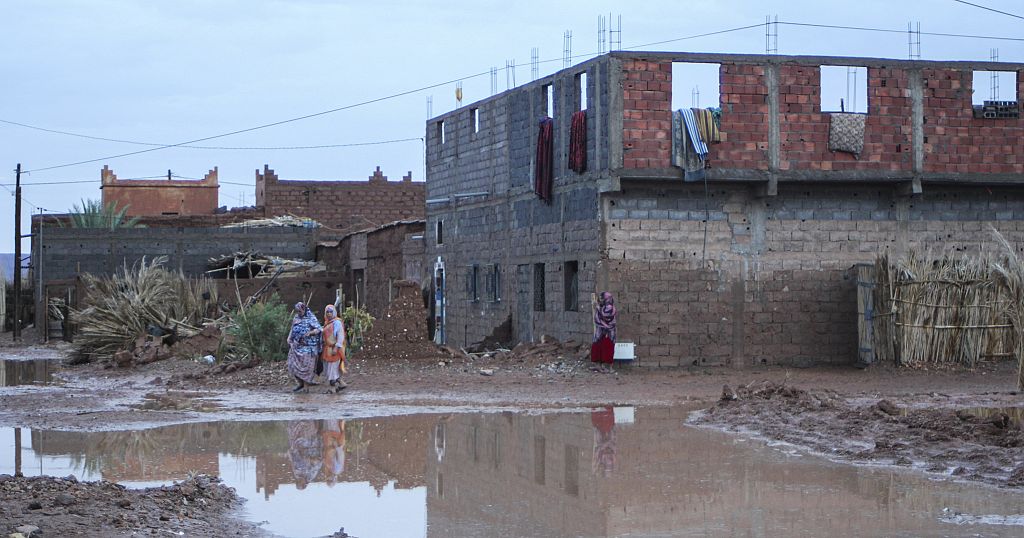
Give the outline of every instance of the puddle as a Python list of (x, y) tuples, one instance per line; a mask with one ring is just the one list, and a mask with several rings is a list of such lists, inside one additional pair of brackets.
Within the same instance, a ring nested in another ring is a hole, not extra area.
[(53, 374), (58, 362), (46, 359), (23, 360), (13, 359), (0, 360), (0, 387), (6, 387), (24, 385), (44, 385), (53, 382)]
[(896, 536), (951, 535), (1020, 536), (1022, 492), (951, 481), (897, 469), (856, 467), (793, 454), (716, 431), (685, 427), (686, 408), (607, 408), (590, 412), (535, 415), (509, 412), (484, 414), (425, 414), (371, 419), (201, 423), (122, 432), (68, 432), (19, 429), (20, 451), (12, 428), (0, 428), (0, 473), (13, 473), (17, 458), (22, 473), (113, 480), (131, 487), (165, 484), (195, 472), (218, 475), (247, 499), (245, 517), (282, 536), (323, 536), (342, 528), (358, 537), (535, 536), (749, 536)]

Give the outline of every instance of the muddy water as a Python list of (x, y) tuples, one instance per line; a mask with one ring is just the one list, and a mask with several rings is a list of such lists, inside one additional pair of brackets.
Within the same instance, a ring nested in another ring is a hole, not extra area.
[[(789, 449), (683, 425), (686, 409), (607, 408), (585, 413), (534, 415), (510, 413), (399, 416), (380, 419), (202, 423), (123, 432), (89, 433), (20, 430), (20, 470), (25, 474), (73, 475), (87, 479), (106, 478), (132, 487), (168, 483), (194, 471), (218, 475), (248, 500), (244, 516), (283, 536), (318, 536), (344, 529), (355, 536), (745, 536), (1020, 536), (1024, 531), (1024, 496), (1023, 492), (934, 479), (913, 471), (840, 465), (798, 454)], [(12, 428), (0, 428), (0, 473), (13, 473), (16, 452)]]
[(44, 359), (5, 359), (0, 361), (0, 387), (40, 384), (49, 384), (53, 379), (53, 372), (57, 365), (56, 361)]

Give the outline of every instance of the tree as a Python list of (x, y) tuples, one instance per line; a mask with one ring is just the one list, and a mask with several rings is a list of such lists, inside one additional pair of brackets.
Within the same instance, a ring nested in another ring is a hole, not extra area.
[(118, 209), (113, 201), (103, 206), (102, 201), (91, 199), (83, 199), (81, 206), (77, 204), (73, 205), (70, 215), (70, 228), (104, 228), (111, 229), (135, 227), (139, 221), (139, 217), (126, 218), (128, 205)]

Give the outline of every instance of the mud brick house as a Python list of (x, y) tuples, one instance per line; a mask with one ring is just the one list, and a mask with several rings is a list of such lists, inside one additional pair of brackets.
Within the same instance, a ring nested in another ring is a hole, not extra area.
[(213, 215), (217, 209), (219, 189), (217, 168), (210, 170), (202, 180), (183, 180), (179, 179), (157, 180), (119, 180), (112, 170), (105, 165), (101, 172), (101, 182), (102, 202), (105, 206), (113, 202), (118, 209), (127, 207), (127, 217)]
[(378, 227), (351, 233), (337, 241), (321, 242), (317, 247), (317, 258), (339, 274), (340, 286), (344, 293), (346, 305), (357, 303), (364, 306), (375, 317), (381, 316), (397, 292), (395, 282), (405, 280), (420, 282), (423, 278), (424, 242), (424, 220), (392, 222)]
[[(1024, 129), (1017, 103), (1024, 82), (1021, 63), (914, 61), (871, 58), (613, 52), (427, 121), (427, 257), (430, 269), (445, 272), (445, 335), (450, 344), (476, 343), (511, 316), (516, 338), (525, 342), (546, 335), (588, 342), (591, 335), (590, 295), (603, 289), (615, 293), (620, 312), (618, 339), (635, 343), (639, 366), (850, 363), (857, 353), (855, 284), (848, 269), (885, 251), (898, 254), (911, 248), (974, 252), (991, 245), (990, 225), (1018, 244), (1024, 237)], [(719, 65), (720, 142), (710, 144), (702, 168), (692, 174), (673, 166), (672, 77), (674, 64), (710, 63)], [(829, 149), (830, 112), (821, 110), (821, 66), (865, 67), (867, 103), (859, 155)], [(1013, 101), (999, 103), (993, 114), (972, 105), (974, 71), (1015, 72)], [(550, 204), (534, 193), (539, 117), (552, 116), (552, 184)], [(586, 108), (585, 172), (569, 170), (571, 115)]]
[(413, 182), (411, 171), (399, 181), (389, 181), (378, 166), (367, 181), (316, 181), (280, 180), (274, 171), (265, 165), (262, 172), (256, 170), (256, 204), (263, 208), (267, 216), (290, 215), (312, 218), (326, 227), (320, 231), (323, 238), (339, 239), (348, 233), (396, 221), (422, 219), (424, 215), (424, 200), (425, 186), (423, 182)]

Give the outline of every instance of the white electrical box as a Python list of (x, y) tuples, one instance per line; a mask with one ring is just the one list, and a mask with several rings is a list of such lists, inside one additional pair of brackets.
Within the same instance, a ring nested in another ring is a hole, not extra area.
[(614, 350), (614, 360), (619, 361), (631, 361), (635, 359), (634, 352), (634, 343), (630, 342), (616, 342)]

